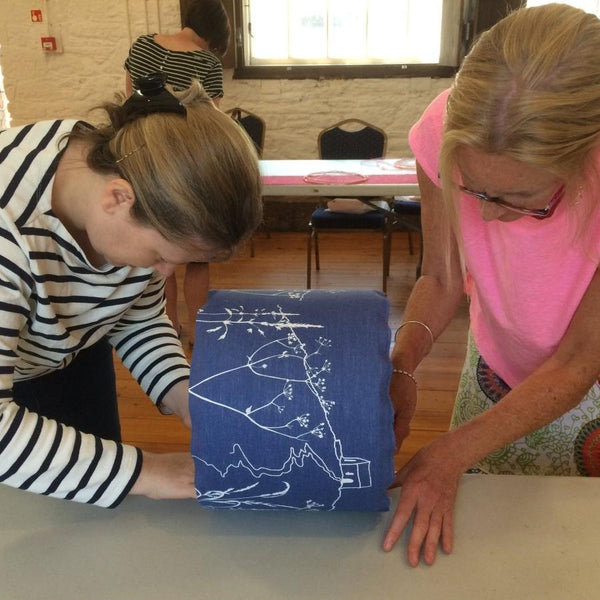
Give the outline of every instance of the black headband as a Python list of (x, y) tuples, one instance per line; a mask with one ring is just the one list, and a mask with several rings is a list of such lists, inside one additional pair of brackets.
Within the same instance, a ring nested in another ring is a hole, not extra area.
[(140, 77), (135, 80), (135, 86), (137, 89), (126, 101), (123, 105), (126, 117), (126, 121), (131, 121), (139, 117), (159, 112), (182, 114), (184, 117), (187, 113), (186, 108), (182, 105), (178, 99), (165, 88), (167, 77), (165, 73), (159, 72), (156, 72)]

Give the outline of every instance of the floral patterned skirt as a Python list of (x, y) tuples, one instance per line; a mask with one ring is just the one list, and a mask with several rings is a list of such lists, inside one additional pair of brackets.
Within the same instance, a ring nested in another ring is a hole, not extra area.
[[(490, 454), (473, 467), (477, 470), (487, 473), (500, 474), (600, 476), (600, 384), (596, 382), (579, 404), (548, 425)], [(469, 334), (467, 351), (451, 422), (452, 429), (483, 412), (501, 400), (511, 389), (499, 376), (494, 373), (481, 356)]]

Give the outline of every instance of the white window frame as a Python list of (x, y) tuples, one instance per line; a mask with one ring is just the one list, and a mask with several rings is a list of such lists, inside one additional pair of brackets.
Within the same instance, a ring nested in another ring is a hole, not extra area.
[[(379, 59), (360, 61), (342, 58), (316, 61), (289, 58), (281, 60), (258, 59), (251, 57), (251, 48), (252, 24), (250, 18), (252, 0), (234, 0), (236, 61), (234, 76), (238, 78), (283, 78), (360, 77), (415, 77), (419, 76), (440, 77), (450, 77), (455, 73), (464, 51), (463, 38), (466, 5), (464, 0), (442, 0), (442, 22), (439, 61), (430, 63), (409, 62), (385, 62)], [(421, 3), (426, 0), (408, 0)], [(274, 23), (273, 27), (286, 26)], [(275, 0), (280, 3), (288, 0)], [(392, 4), (398, 0), (389, 0)], [(423, 35), (427, 35), (428, 31), (423, 31)], [(326, 4), (329, 0), (321, 0)]]

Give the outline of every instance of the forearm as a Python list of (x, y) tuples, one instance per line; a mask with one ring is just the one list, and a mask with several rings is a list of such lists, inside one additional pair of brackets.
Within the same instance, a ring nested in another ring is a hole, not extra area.
[[(462, 287), (456, 284), (449, 286), (435, 277), (425, 274), (416, 282), (406, 307), (402, 322), (418, 321), (427, 325), (435, 339), (442, 333), (452, 319), (462, 298)], [(419, 325), (407, 325), (397, 331), (391, 356), (394, 366), (412, 373), (421, 361), (431, 350), (432, 340), (426, 328)]]
[(153, 499), (183, 499), (195, 497), (194, 478), (194, 467), (191, 455), (184, 453), (157, 454), (144, 452), (143, 457), (142, 469), (130, 492), (131, 495), (143, 495)]
[(400, 447), (410, 430), (410, 424), (415, 412), (417, 400), (417, 383), (413, 373), (421, 361), (431, 350), (434, 340), (445, 328), (455, 313), (461, 294), (453, 294), (434, 277), (425, 275), (417, 281), (406, 308), (403, 321), (406, 325), (397, 330), (391, 358), (394, 369), (390, 387), (390, 392), (395, 414), (394, 424), (397, 446)]
[(451, 321), (463, 296), (463, 276), (460, 264), (458, 248), (454, 238), (445, 221), (441, 190), (427, 177), (421, 167), (417, 164), (417, 171), (421, 196), (421, 218), (423, 238), (423, 262), (422, 275), (415, 284), (404, 312), (403, 322), (417, 321), (427, 326), (411, 324), (402, 327), (397, 333), (391, 358), (395, 367), (412, 373), (423, 358), (431, 351), (432, 343)]
[(530, 376), (506, 395), (503, 399), (488, 410), (444, 435), (438, 440), (444, 447), (444, 452), (453, 457), (458, 469), (465, 470), (491, 453), (547, 425), (577, 405), (582, 399), (596, 380), (598, 368), (593, 366), (559, 364), (555, 359), (550, 359)]
[(176, 414), (188, 428), (191, 428), (191, 422), (189, 412), (189, 379), (178, 382), (170, 388), (163, 398), (160, 404), (160, 411), (166, 414)]
[(42, 417), (6, 399), (0, 403), (0, 462), (4, 469), (3, 483), (23, 490), (78, 502), (89, 503), (104, 507), (113, 507), (119, 504), (138, 475), (141, 465), (141, 454), (136, 448), (78, 431), (55, 420)]
[(489, 410), (461, 426), (449, 434), (446, 442), (453, 455), (460, 452), (469, 466), (496, 450), (550, 423), (574, 407), (578, 405), (598, 378), (600, 362), (600, 313), (597, 308), (600, 301), (600, 273), (596, 272), (564, 336), (554, 354), (533, 373)]

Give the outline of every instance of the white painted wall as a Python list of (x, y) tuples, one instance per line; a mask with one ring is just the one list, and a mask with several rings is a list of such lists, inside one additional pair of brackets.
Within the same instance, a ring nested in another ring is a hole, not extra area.
[[(99, 113), (90, 113), (89, 109), (107, 100), (113, 100), (115, 92), (124, 92), (123, 64), (131, 43), (138, 35), (149, 32), (173, 33), (180, 28), (179, 0), (0, 0), (0, 63), (13, 126), (42, 119), (74, 117), (96, 122)], [(316, 140), (319, 130), (339, 120), (353, 116), (376, 124), (388, 133), (388, 156), (406, 154), (408, 150), (406, 138), (409, 128), (429, 102), (451, 82), (447, 79), (281, 80), (233, 80), (231, 70), (225, 72), (225, 97), (220, 105), (223, 110), (239, 105), (262, 116), (267, 124), (264, 158), (317, 158)], [(61, 53), (51, 54), (42, 52), (40, 37), (54, 34), (59, 38)], [(30, 18), (30, 9), (43, 10), (44, 23), (33, 23)]]

